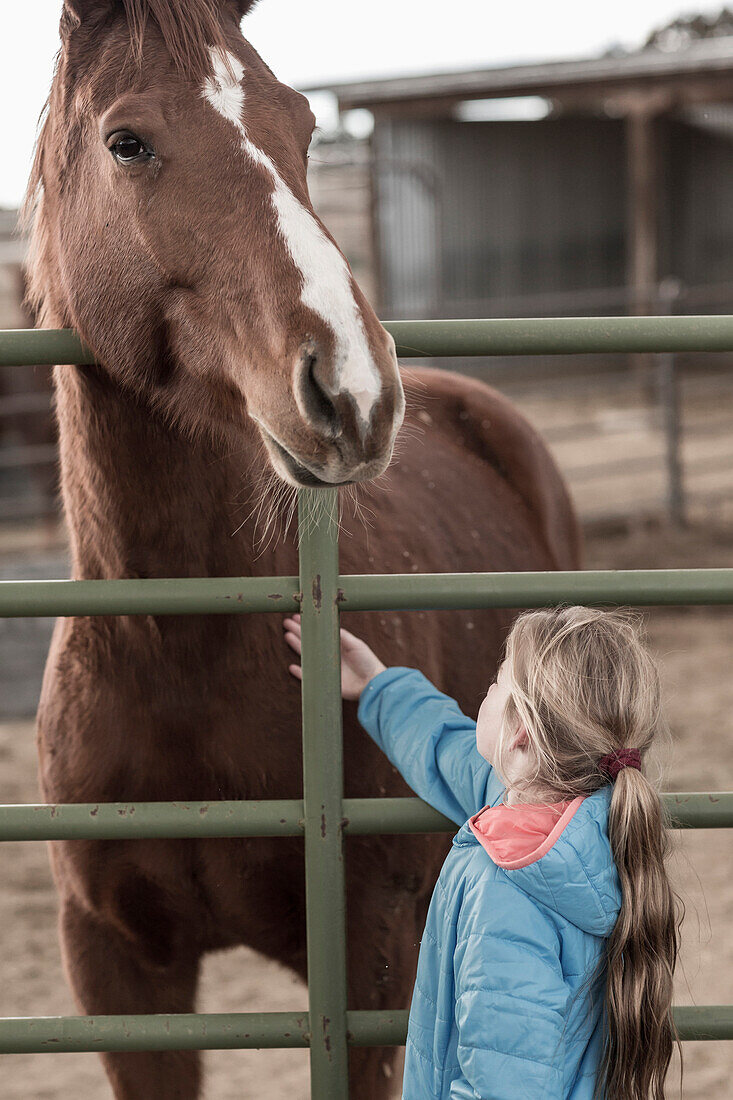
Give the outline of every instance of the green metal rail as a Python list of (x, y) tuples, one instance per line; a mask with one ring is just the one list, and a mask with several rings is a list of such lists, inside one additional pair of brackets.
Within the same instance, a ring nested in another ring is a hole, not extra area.
[[(58, 1053), (228, 1049), (300, 1048), (313, 1046), (308, 1013), (270, 1013), (194, 1014), (139, 1016), (16, 1018), (0, 1019), (0, 1053)], [(381, 1012), (365, 1011), (346, 1011), (346, 1039), (349, 1046), (404, 1046), (407, 1032), (408, 1011)], [(713, 1041), (730, 1038), (733, 1033), (733, 1005), (695, 1007), (677, 1006), (672, 1010), (675, 1023), (683, 1040)], [(312, 1096), (347, 1096), (347, 1091), (319, 1093), (312, 1087)]]
[[(386, 322), (384, 326), (395, 339), (399, 358), (447, 356), (542, 355), (593, 353), (698, 352), (733, 351), (733, 316), (677, 316), (671, 317), (536, 318), (524, 319), (484, 319)], [(0, 365), (54, 365), (60, 363), (93, 364), (94, 356), (71, 330), (0, 330)]]
[[(490, 573), (456, 574), (354, 575), (341, 577), (335, 599), (340, 611), (443, 609), (516, 608), (550, 606), (567, 602), (612, 605), (703, 605), (733, 603), (733, 569), (696, 569)], [(274, 611), (289, 612), (300, 610), (300, 579), (295, 577), (245, 578), (76, 581), (0, 581), (0, 617), (41, 617), (48, 616), (225, 614)]]
[[(48, 841), (78, 839), (119, 840), (147, 839), (153, 835), (158, 839), (304, 836), (306, 819), (304, 800), (273, 800), (241, 802), (140, 803), (0, 806), (0, 839), (4, 841)], [(417, 798), (371, 798), (367, 799), (343, 799), (341, 825), (345, 835), (361, 835), (444, 832), (456, 832), (456, 824)], [(733, 792), (672, 792), (662, 796), (670, 829), (733, 828)]]
[[(0, 583), (0, 616), (35, 616), (302, 612), (304, 799), (281, 801), (0, 807), (0, 841), (212, 837), (304, 836), (310, 1008), (305, 1012), (113, 1017), (73, 1017), (0, 1020), (0, 1053), (294, 1047), (310, 1047), (312, 1094), (320, 1100), (344, 1100), (348, 1096), (347, 1055), (348, 1046), (404, 1044), (408, 1013), (347, 1010), (343, 836), (455, 830), (455, 825), (417, 799), (343, 799), (339, 637), (339, 615), (351, 610), (528, 607), (565, 603), (657, 605), (733, 604), (733, 569), (369, 576), (339, 576), (335, 490), (299, 494), (300, 554), (299, 577), (17, 582)], [(681, 351), (733, 351), (733, 317), (583, 319), (392, 322), (385, 327), (395, 336), (400, 357)], [(67, 331), (0, 332), (0, 366), (94, 362), (75, 334)], [(733, 792), (681, 792), (663, 795), (670, 828), (733, 828)], [(733, 1005), (694, 1007), (676, 1006), (673, 1013), (681, 1038), (689, 1040), (733, 1039)]]

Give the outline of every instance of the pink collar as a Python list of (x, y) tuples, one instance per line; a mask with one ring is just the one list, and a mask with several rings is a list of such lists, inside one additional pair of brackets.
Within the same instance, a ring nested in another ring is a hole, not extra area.
[(506, 869), (517, 869), (528, 865), (538, 860), (550, 850), (584, 800), (584, 795), (571, 800), (552, 804), (540, 804), (511, 806), (503, 805), (485, 807), (469, 820), (469, 828), (496, 864)]

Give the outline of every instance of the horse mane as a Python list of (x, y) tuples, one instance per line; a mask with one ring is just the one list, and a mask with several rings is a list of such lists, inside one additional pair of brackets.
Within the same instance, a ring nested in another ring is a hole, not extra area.
[[(103, 15), (108, 21), (123, 14), (128, 26), (130, 42), (124, 72), (128, 72), (131, 64), (134, 73), (141, 74), (146, 33), (151, 20), (156, 25), (174, 65), (185, 79), (200, 85), (213, 73), (209, 47), (218, 47), (229, 65), (226, 37), (222, 21), (220, 0), (170, 0), (114, 0)], [(59, 112), (63, 111), (76, 72), (64, 65), (65, 50), (63, 46), (56, 56), (51, 90), (39, 117), (38, 132), (28, 184), (19, 217), (20, 226), (30, 235), (30, 250), (27, 265), (27, 306), (38, 315), (42, 325), (45, 293), (44, 262), (46, 253), (43, 211), (44, 169), (48, 157), (56, 155), (49, 147), (53, 139), (54, 122)], [(95, 74), (95, 83), (105, 76), (101, 69)], [(100, 28), (95, 20), (90, 37)], [(62, 21), (62, 33), (70, 27)]]
[(190, 81), (201, 84), (212, 72), (209, 47), (218, 47), (223, 54), (227, 48), (220, 17), (221, 6), (214, 0), (179, 0), (174, 5), (168, 0), (122, 0), (130, 32), (131, 52), (137, 63), (141, 65), (146, 28), (150, 17), (157, 24), (167, 49), (176, 68)]

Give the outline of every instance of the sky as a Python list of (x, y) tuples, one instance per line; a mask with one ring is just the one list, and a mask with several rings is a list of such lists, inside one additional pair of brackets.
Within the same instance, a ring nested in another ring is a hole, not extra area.
[[(280, 79), (296, 87), (360, 78), (593, 56), (615, 45), (635, 48), (655, 28), (684, 13), (716, 14), (722, 5), (701, 0), (686, 5), (678, 0), (616, 0), (611, 4), (588, 0), (524, 0), (519, 4), (481, 0), (264, 0), (243, 22), (243, 32)], [(63, 0), (27, 0), (25, 4), (5, 3), (0, 25), (0, 103), (2, 107), (2, 139), (0, 143), (0, 206), (17, 207), (25, 190), (38, 118), (49, 90), (55, 53), (59, 47), (58, 24)], [(327, 125), (334, 113), (328, 96), (311, 100), (321, 125)]]

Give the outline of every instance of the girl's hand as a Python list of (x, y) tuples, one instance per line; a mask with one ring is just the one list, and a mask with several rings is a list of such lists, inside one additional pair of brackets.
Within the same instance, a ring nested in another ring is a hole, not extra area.
[[(386, 668), (365, 642), (346, 630), (340, 629), (341, 653), (341, 692), (344, 699), (357, 700), (371, 679)], [(301, 655), (301, 633), (300, 614), (284, 619), (285, 639), (297, 654)], [(292, 675), (302, 681), (302, 670), (300, 664), (293, 664), (288, 667)]]

